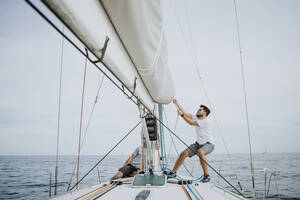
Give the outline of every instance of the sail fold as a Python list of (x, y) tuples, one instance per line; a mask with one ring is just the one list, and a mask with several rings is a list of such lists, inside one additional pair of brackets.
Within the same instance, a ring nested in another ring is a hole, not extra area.
[[(102, 56), (101, 48), (104, 46), (106, 35), (110, 39), (107, 46), (105, 54), (102, 61), (112, 74), (118, 79), (130, 90), (136, 94), (139, 98), (148, 108), (152, 110), (154, 106), (154, 102), (161, 103), (169, 103), (172, 99), (174, 95), (173, 85), (167, 65), (167, 49), (162, 28), (162, 14), (161, 1), (147, 1), (131, 0), (121, 1), (111, 0), (107, 1), (91, 0), (41, 0), (74, 34), (99, 60)], [(152, 22), (147, 19), (152, 18)]]
[(163, 0), (128, 0), (124, 1), (114, 0), (101, 0), (110, 19), (133, 62), (150, 94), (155, 102), (164, 104), (165, 103), (169, 103), (174, 97), (174, 91), (173, 82), (167, 64), (167, 45), (163, 30)]

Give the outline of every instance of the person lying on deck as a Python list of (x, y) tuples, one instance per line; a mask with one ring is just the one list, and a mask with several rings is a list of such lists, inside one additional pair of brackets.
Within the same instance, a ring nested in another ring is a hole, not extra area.
[(202, 180), (202, 182), (209, 182), (210, 178), (208, 173), (208, 169), (206, 161), (206, 155), (210, 153), (214, 150), (214, 144), (209, 125), (207, 118), (210, 112), (209, 108), (203, 105), (201, 105), (195, 116), (185, 111), (182, 108), (178, 103), (176, 99), (174, 99), (173, 102), (178, 108), (178, 114), (190, 125), (195, 127), (196, 135), (196, 143), (192, 144), (181, 153), (174, 166), (172, 171), (167, 174), (171, 176), (176, 176), (177, 171), (187, 157), (191, 157), (196, 154), (199, 156), (201, 165), (204, 173)]
[(135, 150), (125, 163), (123, 167), (119, 168), (118, 172), (111, 178), (111, 180), (120, 179), (118, 178), (132, 177), (136, 175), (136, 174), (141, 172), (142, 170), (140, 169), (142, 157), (141, 148), (140, 146), (135, 149)]

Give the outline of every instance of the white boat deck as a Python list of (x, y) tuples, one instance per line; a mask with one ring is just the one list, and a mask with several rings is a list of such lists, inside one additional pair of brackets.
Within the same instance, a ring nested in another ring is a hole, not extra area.
[[(211, 183), (193, 183), (188, 185), (192, 189), (193, 193), (190, 190), (187, 185), (180, 185), (173, 183), (168, 183), (162, 187), (151, 187), (153, 186), (145, 187), (133, 187), (131, 183), (131, 179), (121, 179), (123, 180), (127, 180), (127, 182), (117, 186), (106, 183), (87, 188), (81, 189), (66, 193), (66, 194), (52, 198), (57, 200), (74, 199), (88, 200), (91, 199), (107, 200), (120, 199), (128, 200), (141, 199), (153, 200), (170, 199), (174, 200), (179, 199), (189, 199), (188, 195), (192, 198), (190, 199), (197, 200), (199, 199), (204, 200), (215, 200), (219, 199), (230, 200), (240, 200), (244, 198), (231, 192), (221, 188)], [(146, 198), (136, 198), (139, 193), (144, 190), (150, 190), (150, 195)], [(188, 194), (185, 193), (185, 188)], [(102, 186), (106, 185), (106, 187)]]

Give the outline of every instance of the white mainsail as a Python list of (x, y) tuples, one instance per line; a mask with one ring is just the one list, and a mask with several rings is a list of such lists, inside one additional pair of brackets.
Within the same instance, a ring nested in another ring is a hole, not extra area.
[(147, 89), (155, 102), (163, 104), (166, 103), (170, 103), (174, 96), (174, 89), (172, 79), (167, 64), (167, 45), (163, 30), (163, 1), (144, 1), (128, 0), (124, 1), (112, 0), (101, 0), (108, 14), (122, 41), (134, 63)]
[[(154, 102), (161, 103), (169, 103), (172, 99), (174, 95), (174, 89), (172, 81), (167, 65), (167, 50), (162, 28), (162, 6), (160, 1), (146, 1), (119, 1), (111, 0), (107, 1), (89, 0), (42, 0), (86, 46), (95, 55), (100, 59), (102, 55), (101, 49), (104, 45), (106, 36), (110, 38), (105, 54), (102, 61), (109, 70), (130, 90), (135, 93), (148, 109), (152, 110), (154, 106)], [(137, 78), (135, 88), (135, 78)]]
[[(162, 18), (162, 0), (153, 1), (147, 0), (42, 0), (76, 36), (98, 59), (102, 58), (101, 62), (130, 90), (135, 93), (148, 109), (153, 110), (155, 103), (165, 104), (170, 103), (173, 98), (175, 93), (172, 80), (167, 65), (167, 49), (163, 31)], [(74, 191), (70, 191), (62, 195), (54, 197), (57, 199), (128, 199), (160, 199), (164, 198), (179, 199), (219, 199), (227, 199), (231, 200), (246, 199), (242, 197), (220, 188), (211, 183), (203, 183), (198, 179), (193, 180), (189, 177), (169, 177), (167, 181), (167, 176), (161, 171), (156, 171), (149, 162), (149, 172), (143, 175), (139, 174), (132, 178), (124, 178), (87, 188)], [(154, 149), (155, 141), (149, 142), (149, 134), (144, 134), (147, 149)], [(142, 117), (144, 111), (141, 105), (139, 105), (140, 115), (143, 121), (144, 132), (147, 132), (146, 127), (145, 117)], [(110, 39), (103, 57), (102, 47), (105, 46), (105, 40), (108, 35)], [(157, 164), (159, 164), (159, 156), (156, 156)]]

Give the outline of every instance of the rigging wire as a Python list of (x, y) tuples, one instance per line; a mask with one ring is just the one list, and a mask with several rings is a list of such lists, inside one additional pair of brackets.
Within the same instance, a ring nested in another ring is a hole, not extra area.
[[(174, 137), (174, 135), (171, 135), (170, 131), (169, 133), (170, 137), (173, 145), (171, 145), (169, 151), (167, 159), (169, 160), (170, 156), (171, 148), (174, 144), (174, 147), (178, 156), (179, 156), (179, 152), (175, 144), (173, 139)], [(189, 175), (194, 178), (193, 174), (190, 171), (185, 164), (184, 162), (183, 164), (184, 168)], [(166, 121), (168, 128), (169, 126), (169, 125), (166, 114), (165, 109), (163, 109), (163, 111)], [(176, 121), (174, 129), (174, 134), (176, 131), (178, 119), (178, 114), (176, 120)]]
[[(102, 88), (103, 83), (104, 79), (104, 75), (102, 74), (101, 78), (99, 75), (99, 82), (96, 96), (94, 102), (92, 110), (90, 114), (86, 129), (85, 128), (84, 136), (82, 141), (82, 145), (84, 143), (87, 133), (88, 127), (89, 129), (90, 124), (94, 111), (96, 103), (98, 102), (100, 89)], [(105, 71), (106, 73), (106, 70)]]
[[(67, 40), (85, 57), (100, 71), (114, 84), (117, 88), (127, 96), (129, 100), (131, 100), (134, 104), (138, 105), (139, 104), (135, 101), (134, 101), (132, 97), (136, 99), (138, 99), (138, 98), (132, 91), (128, 89), (126, 85), (123, 84), (123, 82), (116, 77), (119, 82), (122, 83), (124, 88), (126, 88), (131, 95), (131, 96), (124, 92), (123, 88), (120, 86), (108, 75), (86, 54), (67, 36), (47, 17), (33, 4), (32, 4), (30, 0), (23, 0), (31, 7), (44, 19), (60, 34)], [(153, 114), (151, 110), (146, 107), (143, 102), (140, 102), (151, 115), (157, 120), (178, 139), (186, 146), (189, 147), (185, 142), (174, 133), (159, 119)], [(245, 197), (242, 193), (238, 190), (224, 177), (219, 173), (209, 164), (205, 161), (204, 161), (211, 169), (227, 183), (234, 189), (242, 196)], [(72, 189), (80, 183), (95, 167), (93, 167), (89, 172), (74, 185), (71, 189)], [(107, 68), (107, 66), (101, 60), (100, 62)], [(104, 159), (104, 158), (99, 161), (99, 163)], [(114, 75), (111, 71), (110, 72)], [(113, 149), (109, 152), (110, 153)]]
[[(169, 0), (169, 2), (170, 2), (173, 13), (175, 15), (176, 21), (180, 29), (184, 39), (185, 43), (188, 44), (189, 41), (187, 39), (183, 30), (183, 28), (179, 20), (179, 18), (175, 10), (172, 0)], [(192, 57), (192, 61), (194, 65), (194, 66), (198, 66), (196, 62), (196, 58), (195, 60), (193, 52), (190, 46), (188, 45), (187, 45), (188, 51), (191, 57)], [(199, 71), (197, 67), (196, 69), (198, 78), (201, 80), (202, 80), (202, 76), (201, 76)]]
[(98, 176), (99, 184), (101, 184), (101, 179), (99, 167), (97, 164), (97, 172)]
[[(80, 154), (81, 137), (82, 129), (83, 110), (84, 99), (85, 89), (86, 77), (87, 61), (87, 57), (85, 60), (84, 74), (83, 85), (82, 93), (81, 106), (80, 123), (79, 139), (78, 144), (78, 150), (77, 167), (77, 181), (78, 183), (79, 171)], [(78, 187), (77, 188), (78, 190)]]
[[(128, 97), (131, 101), (137, 105), (137, 103), (131, 98), (129, 98), (130, 96), (126, 93), (124, 91), (122, 87), (117, 84), (114, 80), (107, 75), (106, 70), (102, 70), (97, 64), (93, 62), (90, 57), (81, 50), (68, 36), (62, 31), (46, 16), (29, 0), (23, 0), (34, 10), (47, 22), (61, 35), (62, 35), (64, 39), (65, 39), (76, 49), (87, 59), (89, 60), (89, 62), (93, 64), (99, 71), (103, 73), (103, 75), (107, 78), (120, 90)], [(136, 98), (137, 98), (125, 85), (124, 87)], [(72, 180), (72, 175), (70, 180), (71, 182)], [(106, 66), (103, 62), (102, 64), (105, 66)], [(73, 171), (75, 170), (76, 166), (75, 164), (75, 167)], [(118, 80), (122, 83), (119, 79)], [(70, 182), (69, 185), (70, 187)], [(67, 191), (69, 188), (68, 186), (68, 188)]]
[[(56, 155), (56, 159), (55, 176), (55, 186), (54, 195), (58, 194), (57, 193), (57, 189), (58, 165), (58, 161), (59, 149), (59, 145), (60, 127), (60, 122), (61, 104), (61, 94), (62, 76), (63, 61), (64, 49), (64, 37), (62, 37), (61, 46), (60, 66), (60, 70), (59, 89), (58, 107), (57, 120), (57, 138)], [(64, 26), (62, 31), (64, 32)]]
[(128, 136), (140, 125), (141, 121), (139, 121), (123, 138), (115, 144), (113, 148), (112, 148), (97, 162), (83, 177), (78, 181), (77, 182), (70, 190), (71, 190), (75, 187), (78, 186), (79, 183), (96, 167), (113, 151), (124, 139)]
[[(213, 108), (212, 103), (210, 99), (207, 91), (205, 85), (204, 80), (203, 80), (199, 70), (197, 55), (194, 55), (195, 49), (197, 48), (195, 48), (191, 31), (190, 23), (189, 22), (189, 18), (187, 18), (187, 21), (188, 29), (190, 33), (190, 43), (193, 45), (189, 46), (188, 45), (189, 43), (187, 38), (186, 37), (183, 28), (179, 20), (178, 14), (177, 16), (176, 11), (172, 2), (172, 0), (169, 0), (173, 12), (176, 18), (177, 23), (185, 40), (185, 42), (187, 46), (194, 65), (193, 65), (196, 71), (198, 77), (201, 84), (200, 84), (206, 98), (210, 107), (211, 107), (211, 112), (215, 121), (216, 126), (219, 134), (223, 143), (227, 155), (230, 160), (233, 160), (230, 154), (222, 132), (220, 126)], [(241, 190), (243, 190), (236, 170), (234, 166), (231, 166), (235, 174), (235, 176), (238, 182), (238, 184)], [(187, 15), (188, 16), (187, 8), (186, 4), (185, 7)]]
[[(173, 144), (176, 149), (177, 152), (176, 144), (175, 146), (174, 139), (174, 135), (171, 135), (170, 133), (170, 137), (171, 139), (172, 145), (170, 145), (168, 156), (168, 160), (170, 157), (171, 150), (173, 146)], [(178, 121), (179, 115), (177, 115), (174, 127), (173, 131), (174, 129), (174, 132), (176, 132)], [(169, 126), (168, 122), (167, 121), (167, 126)], [(166, 119), (166, 115), (165, 113), (165, 117)]]
[[(123, 86), (118, 85), (118, 83), (111, 78), (106, 72), (97, 65), (98, 62), (93, 61), (89, 56), (88, 54), (87, 54), (77, 45), (65, 34), (46, 16), (29, 0), (23, 0), (34, 10), (48, 23), (71, 44), (74, 48), (78, 50), (79, 54), (80, 53), (89, 60), (89, 62), (101, 72), (104, 74), (107, 79), (111, 81), (112, 84), (116, 86), (119, 90), (127, 96), (129, 100), (133, 102), (136, 105), (138, 105), (137, 101), (138, 97), (111, 71), (109, 69), (105, 63), (103, 63), (100, 59), (99, 61), (105, 68), (109, 70), (109, 71), (122, 85)], [(147, 112), (151, 112), (151, 110), (146, 107), (143, 102), (141, 102), (146, 108), (149, 111)], [(124, 89), (125, 88), (130, 94), (130, 95), (125, 92)], [(73, 34), (76, 36), (77, 36), (74, 32)], [(49, 8), (50, 10), (52, 9), (50, 8)], [(84, 44), (83, 41), (82, 44)], [(90, 51), (90, 52), (94, 53), (91, 51)], [(134, 96), (135, 100), (133, 98)]]
[(256, 195), (254, 177), (254, 172), (253, 161), (251, 144), (250, 129), (249, 121), (248, 106), (247, 102), (246, 85), (245, 75), (244, 68), (242, 52), (242, 48), (241, 44), (239, 26), (238, 13), (237, 9), (236, 0), (234, 0), (234, 7), (236, 23), (236, 28), (238, 41), (240, 60), (241, 73), (242, 77), (243, 89), (244, 100), (246, 117), (247, 127), (248, 138), (249, 146), (250, 158), (250, 162), (252, 181), (252, 186), (253, 198), (256, 199)]
[[(102, 87), (104, 79), (104, 75), (102, 73), (102, 77), (100, 73), (98, 86), (98, 87), (96, 96), (94, 102), (92, 110), (90, 114), (89, 119), (87, 125), (85, 129), (83, 138), (81, 142), (81, 147), (80, 151), (82, 151), (82, 150), (87, 133), (88, 129), (90, 125), (91, 120), (95, 109), (95, 106), (98, 101), (100, 90)], [(74, 166), (69, 182), (67, 190), (68, 192), (71, 182), (72, 182), (76, 167), (76, 161), (75, 159)], [(98, 168), (97, 169), (98, 171)], [(100, 178), (99, 179), (100, 181)]]
[[(205, 160), (201, 160), (219, 176), (228, 184), (242, 196), (245, 198), (244, 194), (243, 194), (235, 187), (223, 176), (213, 167), (206, 161)], [(159, 123), (160, 123), (170, 132), (180, 141), (187, 147), (191, 149), (190, 150), (194, 152), (194, 153), (198, 153), (197, 152), (189, 147), (186, 142), (185, 142), (178, 136), (167, 126), (159, 119), (154, 115), (155, 114), (150, 113), (155, 119), (159, 121)]]

